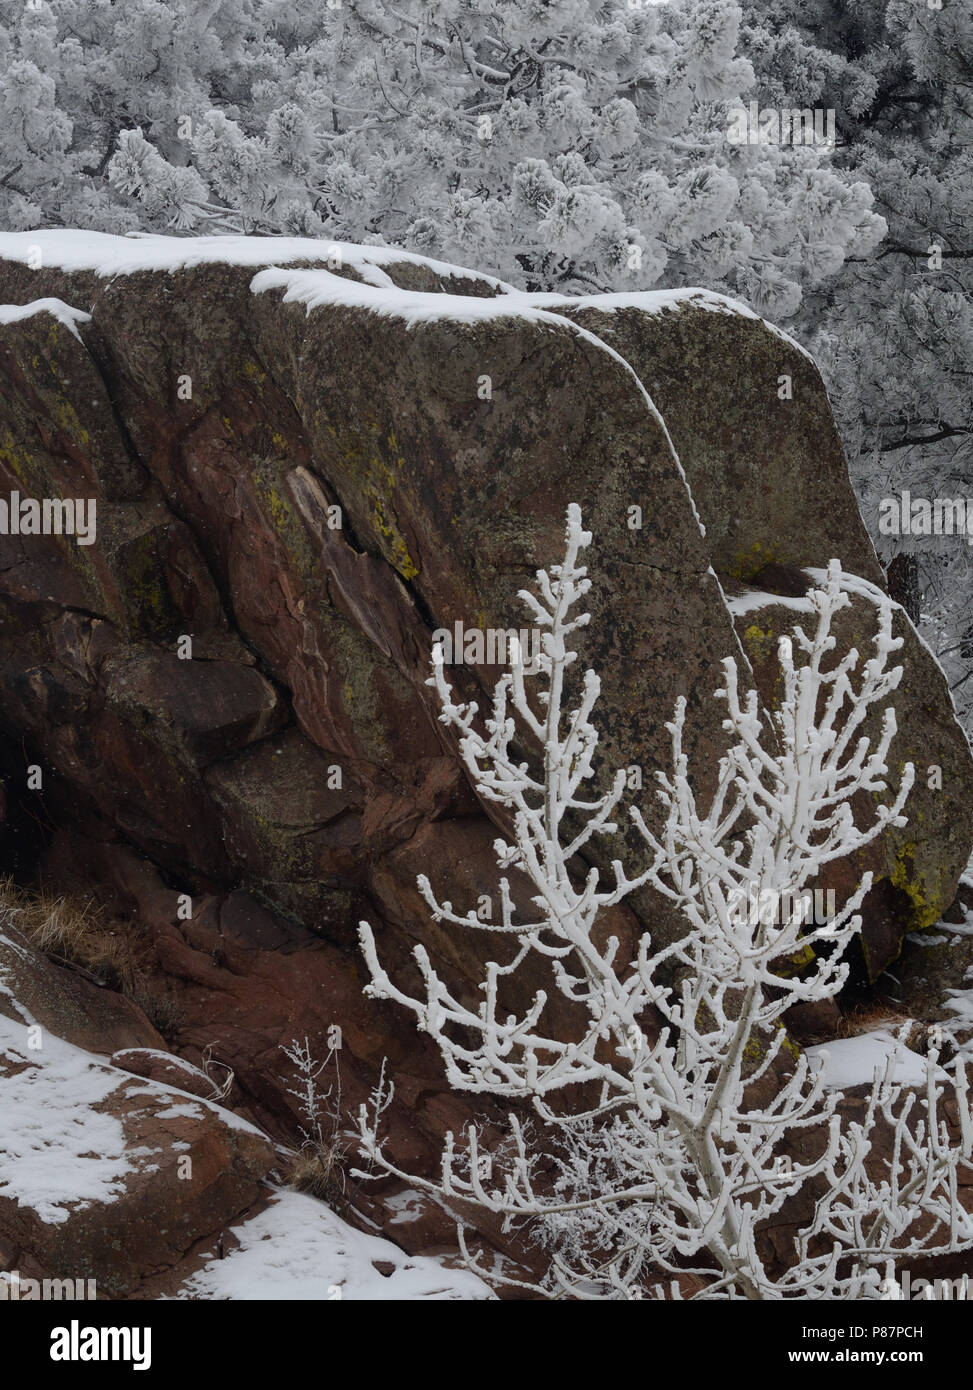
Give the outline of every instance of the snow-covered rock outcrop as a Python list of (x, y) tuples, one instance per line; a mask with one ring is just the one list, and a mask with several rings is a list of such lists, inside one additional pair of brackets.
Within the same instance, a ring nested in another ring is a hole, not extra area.
[[(295, 1131), (280, 1043), (305, 1034), (323, 1057), (332, 1025), (343, 1027), (346, 1103), (367, 1095), (383, 1055), (393, 1058), (392, 1155), (409, 1165), (434, 1162), (443, 1130), (469, 1118), (467, 1102), (446, 1093), (437, 1058), (397, 1013), (362, 998), (354, 928), (362, 915), (383, 926), (393, 964), (428, 927), (415, 875), (436, 867), (440, 895), (466, 907), (494, 891), (493, 824), (462, 776), (425, 682), (434, 629), (505, 630), (527, 622), (515, 597), (536, 568), (560, 554), (567, 502), (577, 502), (594, 534), (589, 659), (602, 676), (605, 763), (640, 769), (647, 816), (654, 770), (669, 763), (667, 719), (687, 695), (690, 765), (714, 769), (724, 741), (714, 692), (724, 655), (744, 652), (764, 700), (774, 699), (768, 666), (781, 625), (793, 622), (812, 570), (836, 555), (863, 586), (847, 630), (864, 654), (873, 628), (868, 589), (883, 578), (858, 514), (822, 381), (800, 346), (735, 303), (702, 290), (574, 298), (526, 295), (486, 276), (398, 251), (287, 239), (110, 237), (76, 231), (1, 235), (0, 500), (94, 499), (93, 543), (24, 527), (0, 537), (0, 726), (10, 834), (53, 883), (86, 887), (137, 928), (146, 990), (180, 997), (168, 1042), (197, 1051), (213, 1040), (246, 1094), (250, 1115), (279, 1138)], [(970, 855), (971, 759), (938, 668), (899, 613), (907, 643), (895, 758), (920, 768), (905, 830), (890, 831), (870, 864), (878, 881), (865, 912), (870, 973), (894, 958), (904, 932), (939, 918)], [(611, 922), (623, 944), (648, 925), (660, 940), (679, 926), (668, 905), (646, 894)], [(492, 689), (495, 668), (455, 668), (461, 690)], [(478, 979), (480, 967), (436, 934), (457, 976)], [(516, 987), (531, 993), (545, 982), (519, 974)]]

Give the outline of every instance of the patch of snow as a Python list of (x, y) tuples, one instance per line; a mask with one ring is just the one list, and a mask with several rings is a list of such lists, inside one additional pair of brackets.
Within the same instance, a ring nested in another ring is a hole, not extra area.
[[(943, 1002), (943, 1007), (949, 1009), (954, 1016), (945, 1022), (945, 1029), (951, 1033), (973, 1031), (973, 988), (957, 990), (951, 989), (947, 991), (947, 997)], [(960, 1054), (968, 1059), (973, 1053), (973, 1039), (957, 1044)], [(973, 970), (967, 972), (966, 978), (970, 979), (973, 974)]]
[(124, 1071), (127, 1059), (145, 1057), (156, 1058), (161, 1060), (175, 1071), (183, 1073), (187, 1076), (204, 1081), (212, 1088), (214, 1084), (202, 1069), (176, 1054), (166, 1050), (146, 1047), (121, 1049), (113, 1055), (113, 1059)]
[(159, 1096), (172, 1100), (175, 1105), (167, 1113), (171, 1115), (178, 1114), (200, 1118), (202, 1113), (211, 1112), (228, 1128), (250, 1133), (265, 1139), (268, 1137), (265, 1132), (233, 1111), (212, 1100), (198, 1096), (169, 1083), (157, 1082), (137, 1076), (122, 1069), (110, 1067), (116, 1078), (116, 1084), (120, 1081), (125, 1083), (127, 1095)]
[(930, 928), (906, 934), (905, 941), (921, 949), (925, 949), (950, 942), (954, 943), (958, 938), (945, 935)]
[[(11, 1005), (26, 1025), (33, 1025), (35, 1021), (31, 1013), (15, 996), (12, 986), (7, 983), (7, 974), (0, 963), (0, 993), (10, 999)], [(20, 958), (28, 962), (32, 960), (32, 954), (27, 948), (13, 940), (5, 934), (0, 931), (0, 944)]]
[[(394, 1301), (426, 1299), (440, 1301), (491, 1299), (489, 1286), (469, 1271), (447, 1268), (439, 1258), (409, 1256), (389, 1241), (355, 1230), (321, 1202), (305, 1194), (283, 1190), (265, 1211), (231, 1230), (241, 1246), (212, 1261), (183, 1284), (176, 1296), (183, 1299), (321, 1301), (355, 1300)], [(392, 1272), (384, 1277), (373, 1262), (394, 1265)]]
[[(749, 589), (744, 593), (727, 596), (726, 601), (734, 615), (742, 616), (754, 610), (773, 605), (786, 607), (800, 613), (810, 613), (815, 610), (807, 597), (785, 596), (757, 589)], [(842, 587), (851, 594), (868, 599), (873, 604), (878, 606), (890, 602), (894, 611), (905, 611), (876, 585), (858, 575), (842, 570), (841, 575)], [(808, 576), (809, 581), (820, 588), (826, 587), (828, 580), (828, 569), (815, 567), (803, 567), (801, 572)]]
[(0, 931), (0, 943), (21, 959), (29, 963), (35, 959), (35, 955), (31, 948), (15, 940), (4, 933)]
[[(156, 1112), (163, 1118), (202, 1118), (209, 1109), (223, 1125), (267, 1138), (261, 1130), (235, 1113), (179, 1088), (137, 1077), (42, 1029), (39, 1048), (29, 1046), (28, 1028), (34, 1023), (1, 978), (0, 992), (10, 997), (25, 1021), (21, 1023), (0, 1014), (0, 1098), (4, 1115), (0, 1133), (0, 1194), (34, 1210), (42, 1220), (56, 1225), (66, 1221), (73, 1209), (114, 1200), (124, 1189), (124, 1177), (135, 1170), (134, 1160), (156, 1155), (157, 1149), (127, 1146), (122, 1120), (95, 1108), (120, 1088), (127, 1097), (147, 1096), (170, 1102)], [(16, 949), (16, 943), (1, 939)]]
[(134, 1055), (158, 1058), (183, 1070), (202, 1076), (206, 1076), (202, 1070), (178, 1055), (164, 1049), (146, 1047), (121, 1048), (115, 1055), (122, 1056), (134, 1056)]
[(805, 1051), (814, 1072), (823, 1067), (825, 1074), (825, 1086), (830, 1089), (843, 1089), (873, 1082), (875, 1071), (879, 1070), (884, 1075), (888, 1059), (894, 1057), (892, 1080), (901, 1085), (924, 1085), (926, 1080), (926, 1060), (908, 1048), (887, 1030), (877, 1029), (852, 1037), (809, 1047)]
[[(814, 612), (807, 598), (779, 595), (755, 589), (735, 595), (725, 595), (725, 601), (732, 615), (741, 617), (753, 611), (772, 605), (785, 607), (800, 613)], [(889, 602), (894, 613), (899, 613), (909, 621), (916, 638), (936, 667), (942, 672), (943, 668), (928, 643), (908, 617), (901, 605), (887, 595), (880, 587), (858, 575), (842, 570), (842, 585), (849, 593), (866, 599), (876, 606)], [(825, 587), (828, 577), (826, 569), (815, 567), (803, 567), (802, 571), (816, 586)], [(966, 735), (958, 716), (954, 698), (950, 691), (950, 700), (955, 722)], [(943, 679), (948, 689), (948, 681), (943, 671)]]
[(16, 323), (27, 319), (41, 313), (48, 313), (69, 330), (80, 343), (81, 339), (76, 324), (90, 321), (91, 314), (75, 308), (58, 299), (49, 297), (35, 300), (25, 305), (0, 305), (0, 325)]
[(421, 1218), (427, 1208), (428, 1199), (416, 1191), (407, 1189), (385, 1199), (384, 1205), (395, 1213), (391, 1220), (392, 1225), (412, 1223)]
[(160, 1119), (179, 1118), (201, 1119), (203, 1114), (198, 1105), (187, 1103), (171, 1106), (164, 1110), (156, 1112), (156, 1118)]
[(770, 606), (783, 606), (801, 613), (812, 613), (814, 609), (810, 601), (806, 598), (779, 595), (757, 589), (735, 595), (725, 595), (725, 601), (731, 613), (735, 616), (743, 616), (753, 611)]
[(389, 282), (385, 285), (363, 284), (325, 269), (291, 269), (275, 265), (259, 272), (251, 283), (252, 292), (260, 293), (279, 288), (284, 291), (284, 302), (302, 302), (308, 309), (347, 307), (368, 310), (380, 316), (399, 319), (411, 327), (417, 324), (447, 320), (453, 322), (472, 323), (514, 317), (547, 324), (563, 331), (566, 321), (560, 316), (533, 309), (528, 299), (513, 292), (493, 298), (401, 289)]
[(123, 1074), (95, 1060), (87, 1053), (44, 1030), (41, 1048), (29, 1048), (26, 1026), (0, 1016), (0, 1066), (4, 1071), (13, 1063), (13, 1074), (0, 1077), (4, 1116), (0, 1140), (0, 1195), (31, 1209), (45, 1222), (59, 1224), (67, 1220), (72, 1208), (111, 1201), (124, 1189), (123, 1179), (132, 1169), (121, 1120), (94, 1109), (116, 1089)]

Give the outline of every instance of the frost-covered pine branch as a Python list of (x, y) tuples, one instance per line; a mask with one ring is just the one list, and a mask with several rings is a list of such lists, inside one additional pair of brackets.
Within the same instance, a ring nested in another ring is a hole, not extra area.
[[(828, 862), (855, 854), (891, 824), (901, 825), (914, 771), (909, 764), (894, 795), (887, 787), (887, 757), (897, 726), (888, 698), (899, 683), (889, 603), (880, 608), (873, 655), (860, 670), (857, 650), (836, 658), (832, 621), (849, 600), (837, 561), (809, 599), (814, 621), (779, 643), (783, 698), (769, 721), (762, 720), (755, 692), (741, 697), (735, 660), (726, 659), (721, 689), (729, 746), (705, 806), (698, 805), (683, 744), (686, 705), (680, 700), (671, 724), (672, 772), (657, 775), (665, 822), (656, 834), (636, 808), (631, 813), (649, 851), (648, 865), (632, 878), (616, 860), (608, 884), (580, 855), (595, 836), (612, 836), (625, 780), (620, 771), (606, 794), (591, 794), (599, 680), (591, 669), (576, 680), (574, 639), (590, 620), (579, 607), (591, 585), (579, 555), (592, 542), (571, 506), (563, 562), (537, 574), (537, 594), (521, 593), (541, 631), (541, 652), (529, 666), (517, 652), (480, 727), (476, 703), (455, 704), (439, 652), (434, 654), (432, 683), (479, 795), (507, 809), (511, 837), (494, 842), (500, 877), (501, 930), (516, 945), (509, 963), (488, 963), (475, 1009), (458, 999), (420, 946), (415, 949), (426, 998), (405, 994), (382, 968), (369, 924), (361, 922), (361, 941), (372, 979), (366, 992), (404, 1005), (441, 1048), (451, 1086), (533, 1104), (557, 1163), (554, 1180), (537, 1180), (537, 1148), (515, 1114), (510, 1116), (511, 1149), (500, 1159), (485, 1152), (474, 1128), (461, 1146), (448, 1135), (437, 1192), (531, 1223), (552, 1254), (545, 1292), (584, 1297), (640, 1297), (660, 1272), (699, 1274), (704, 1298), (860, 1297), (872, 1295), (902, 1257), (934, 1254), (973, 1242), (973, 1227), (956, 1201), (956, 1174), (972, 1143), (961, 1062), (950, 1081), (962, 1117), (960, 1143), (952, 1143), (940, 1110), (947, 1077), (929, 1057), (925, 1100), (879, 1076), (858, 1120), (840, 1125), (838, 1094), (802, 1055), (770, 1099), (753, 1099), (787, 1042), (781, 1016), (793, 1003), (831, 998), (846, 980), (845, 949), (862, 926), (859, 909), (872, 881), (867, 872), (832, 921), (809, 925), (803, 896)], [(663, 948), (644, 932), (633, 959), (593, 930), (600, 914), (646, 883), (670, 899), (685, 916), (685, 935)], [(502, 982), (533, 954), (548, 960), (554, 987), (588, 1016), (572, 1038), (546, 1035), (543, 992), (518, 1016), (502, 1003)], [(769, 1267), (760, 1232), (808, 1184), (817, 1203), (786, 1270)], [(499, 930), (439, 900), (424, 875), (418, 882), (434, 918), (460, 928)], [(381, 1170), (399, 1172), (383, 1155), (376, 1117), (363, 1107), (359, 1122), (362, 1150)], [(529, 884), (529, 914), (518, 913), (508, 872)], [(581, 1084), (588, 1108), (567, 1110), (557, 1093)], [(818, 1136), (811, 1157), (795, 1157), (790, 1148), (804, 1130)], [(781, 973), (782, 963), (802, 951), (812, 961), (802, 972)], [(876, 806), (867, 824), (856, 823), (851, 798)], [(889, 1157), (872, 1152), (880, 1135), (889, 1140)]]
[[(357, 0), (300, 7), (254, 0), (132, 0), (126, 5), (21, 3), (0, 6), (0, 43), (5, 79), (0, 95), (0, 221), (13, 231), (53, 225), (103, 230), (296, 235), (397, 246), (515, 278), (524, 289), (579, 293), (690, 283), (748, 295), (759, 310), (777, 318), (795, 313), (805, 292), (880, 241), (886, 228), (865, 182), (834, 163), (830, 146), (806, 142), (798, 153), (765, 142), (759, 158), (727, 139), (728, 113), (756, 95), (754, 66), (743, 54), (743, 13), (735, 0), (671, 0), (665, 6), (565, 0), (555, 5), (487, 0), (399, 0), (393, 5)], [(821, 67), (815, 55), (804, 66), (808, 78)]]

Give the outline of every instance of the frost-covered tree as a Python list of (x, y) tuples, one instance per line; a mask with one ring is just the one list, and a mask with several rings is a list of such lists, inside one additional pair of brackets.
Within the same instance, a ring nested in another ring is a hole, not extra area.
[(865, 182), (832, 169), (827, 149), (735, 146), (727, 140), (728, 114), (753, 87), (753, 67), (737, 52), (741, 12), (734, 0), (676, 0), (664, 6), (600, 0), (346, 0), (339, 4), (282, 4), (277, 0), (134, 0), (123, 7), (100, 0), (0, 0), (0, 58), (9, 74), (6, 121), (0, 129), (0, 192), (4, 222), (23, 227), (53, 220), (102, 228), (316, 234), (353, 241), (383, 241), (473, 264), (533, 289), (617, 289), (699, 282), (745, 295), (774, 318), (795, 312), (803, 291), (875, 245), (885, 230)]
[(951, 498), (970, 496), (973, 473), (973, 316), (971, 274), (973, 207), (973, 19), (968, 6), (946, 2), (937, 8), (910, 0), (854, 0), (850, 4), (808, 6), (798, 0), (745, 0), (741, 47), (755, 68), (759, 100), (835, 108), (839, 140), (834, 162), (867, 181), (890, 233), (866, 256), (851, 256), (833, 277), (805, 297), (795, 330), (813, 349), (825, 373), (866, 521), (883, 561), (895, 564), (889, 579), (946, 668), (964, 724), (973, 731), (973, 551), (963, 541), (883, 536), (878, 524), (880, 499), (910, 490), (913, 496)]
[[(422, 945), (414, 950), (426, 997), (414, 997), (395, 984), (382, 966), (369, 924), (359, 930), (372, 981), (366, 992), (405, 1005), (439, 1046), (453, 1087), (533, 1104), (541, 1134), (536, 1138), (511, 1114), (512, 1156), (489, 1154), (472, 1127), (464, 1145), (448, 1135), (437, 1192), (531, 1224), (552, 1253), (545, 1293), (589, 1297), (642, 1297), (660, 1272), (696, 1274), (706, 1282), (698, 1298), (877, 1297), (899, 1260), (973, 1245), (973, 1224), (956, 1200), (956, 1172), (973, 1145), (961, 1062), (947, 1088), (959, 1104), (961, 1136), (951, 1143), (941, 1104), (948, 1077), (929, 1057), (924, 1097), (878, 1074), (860, 1118), (839, 1122), (840, 1095), (800, 1055), (791, 1074), (760, 1094), (786, 1040), (781, 1017), (794, 1002), (831, 998), (846, 979), (845, 948), (861, 927), (859, 909), (872, 880), (867, 872), (831, 922), (810, 927), (796, 904), (827, 862), (854, 854), (892, 824), (901, 825), (913, 774), (909, 764), (895, 793), (887, 792), (888, 753), (897, 728), (889, 697), (900, 681), (890, 603), (881, 606), (872, 657), (861, 667), (857, 650), (836, 654), (831, 619), (850, 601), (839, 565), (833, 560), (824, 587), (809, 594), (813, 623), (780, 641), (781, 700), (768, 723), (753, 693), (740, 695), (735, 659), (723, 662), (728, 751), (720, 763), (715, 793), (699, 804), (682, 744), (686, 705), (681, 699), (671, 725), (673, 770), (658, 777), (665, 822), (657, 834), (632, 810), (648, 849), (649, 865), (632, 878), (616, 859), (610, 884), (582, 856), (593, 837), (613, 834), (625, 773), (602, 796), (592, 794), (599, 680), (590, 669), (577, 681), (575, 640), (590, 618), (579, 608), (591, 584), (579, 557), (592, 539), (570, 507), (564, 562), (537, 574), (537, 593), (521, 593), (541, 633), (541, 650), (528, 667), (519, 653), (495, 688), (492, 712), (481, 724), (476, 703), (455, 704), (439, 653), (431, 680), (479, 795), (506, 811), (509, 835), (496, 841), (503, 932), (514, 945), (509, 961), (487, 964), (477, 1005), (466, 1004), (439, 974)], [(602, 913), (648, 883), (682, 909), (686, 934), (663, 949), (644, 932), (632, 959), (595, 927)], [(503, 1002), (503, 981), (534, 954), (549, 961), (554, 986), (587, 1019), (570, 1038), (545, 1031), (543, 992), (519, 1015)], [(783, 1273), (769, 1265), (759, 1234), (809, 1184), (816, 1202)], [(361, 1148), (379, 1169), (407, 1177), (383, 1156), (377, 1119), (388, 1095), (360, 1113)], [(483, 931), (483, 922), (440, 901), (424, 875), (418, 882), (436, 922)], [(876, 809), (867, 825), (852, 814), (851, 798), (868, 793)], [(803, 973), (780, 973), (780, 963), (803, 950), (814, 957)], [(528, 886), (527, 917), (517, 910), (509, 873)], [(588, 1098), (587, 1108), (557, 1104), (567, 1087)], [(754, 913), (747, 904), (769, 898), (783, 907)], [(792, 1141), (811, 1130), (818, 1142), (792, 1151)], [(870, 1153), (881, 1133), (892, 1137), (880, 1158)]]

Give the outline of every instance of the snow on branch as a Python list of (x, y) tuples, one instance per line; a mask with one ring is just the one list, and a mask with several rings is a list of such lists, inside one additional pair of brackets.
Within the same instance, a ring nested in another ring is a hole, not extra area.
[[(419, 1184), (529, 1225), (551, 1255), (544, 1293), (585, 1298), (646, 1297), (661, 1273), (699, 1276), (698, 1298), (873, 1297), (901, 1259), (973, 1245), (973, 1225), (956, 1200), (957, 1173), (973, 1143), (961, 1060), (950, 1077), (929, 1056), (925, 1098), (892, 1081), (891, 1065), (876, 1080), (858, 1119), (841, 1121), (844, 1099), (802, 1055), (787, 1064), (784, 1014), (793, 1003), (833, 998), (846, 979), (845, 949), (862, 928), (860, 909), (873, 877), (867, 872), (831, 921), (810, 925), (798, 906), (827, 863), (854, 854), (903, 817), (914, 769), (907, 764), (896, 790), (888, 786), (888, 753), (897, 728), (889, 699), (901, 680), (890, 602), (881, 603), (871, 658), (837, 650), (832, 620), (850, 601), (838, 561), (808, 599), (814, 621), (779, 640), (781, 702), (766, 716), (753, 690), (741, 695), (735, 660), (725, 659), (720, 690), (728, 748), (705, 806), (698, 803), (684, 743), (686, 701), (679, 700), (671, 724), (672, 770), (656, 774), (665, 821), (656, 834), (636, 806), (629, 812), (648, 849), (645, 864), (631, 876), (616, 859), (609, 882), (581, 854), (596, 837), (612, 837), (626, 779), (620, 770), (603, 794), (592, 790), (600, 681), (592, 669), (578, 674), (576, 642), (591, 618), (582, 606), (592, 584), (580, 559), (592, 541), (574, 504), (568, 510), (564, 560), (537, 574), (536, 592), (520, 593), (542, 635), (539, 653), (529, 664), (517, 649), (483, 719), (475, 702), (456, 704), (437, 649), (430, 681), (479, 796), (506, 809), (511, 838), (496, 839), (502, 931), (517, 944), (509, 963), (488, 962), (475, 1008), (459, 1000), (420, 945), (414, 951), (426, 994), (413, 998), (389, 979), (366, 921), (359, 934), (372, 979), (365, 992), (404, 1005), (439, 1046), (453, 1088), (532, 1104), (557, 1171), (538, 1182), (539, 1140), (513, 1112), (503, 1153), (486, 1152), (474, 1126), (461, 1144), (448, 1135), (439, 1182)], [(644, 931), (632, 958), (594, 929), (601, 913), (648, 884), (680, 909), (686, 931), (666, 946)], [(588, 1019), (571, 1037), (545, 1033), (545, 991), (517, 1015), (502, 1003), (502, 982), (533, 956), (545, 958), (553, 987)], [(791, 1262), (775, 1266), (762, 1235), (803, 1188), (815, 1195), (814, 1215), (796, 1239)], [(423, 875), (418, 882), (434, 920), (462, 929), (499, 930), (441, 900)], [(378, 1132), (378, 1106), (359, 1115), (360, 1148), (378, 1170), (409, 1178), (386, 1159)], [(946, 1088), (960, 1115), (958, 1140), (942, 1116)], [(529, 887), (527, 915), (516, 906), (511, 875)], [(569, 1107), (556, 1094), (579, 1084), (586, 1101)], [(755, 898), (780, 910), (752, 912)], [(787, 959), (811, 963), (781, 973)]]

